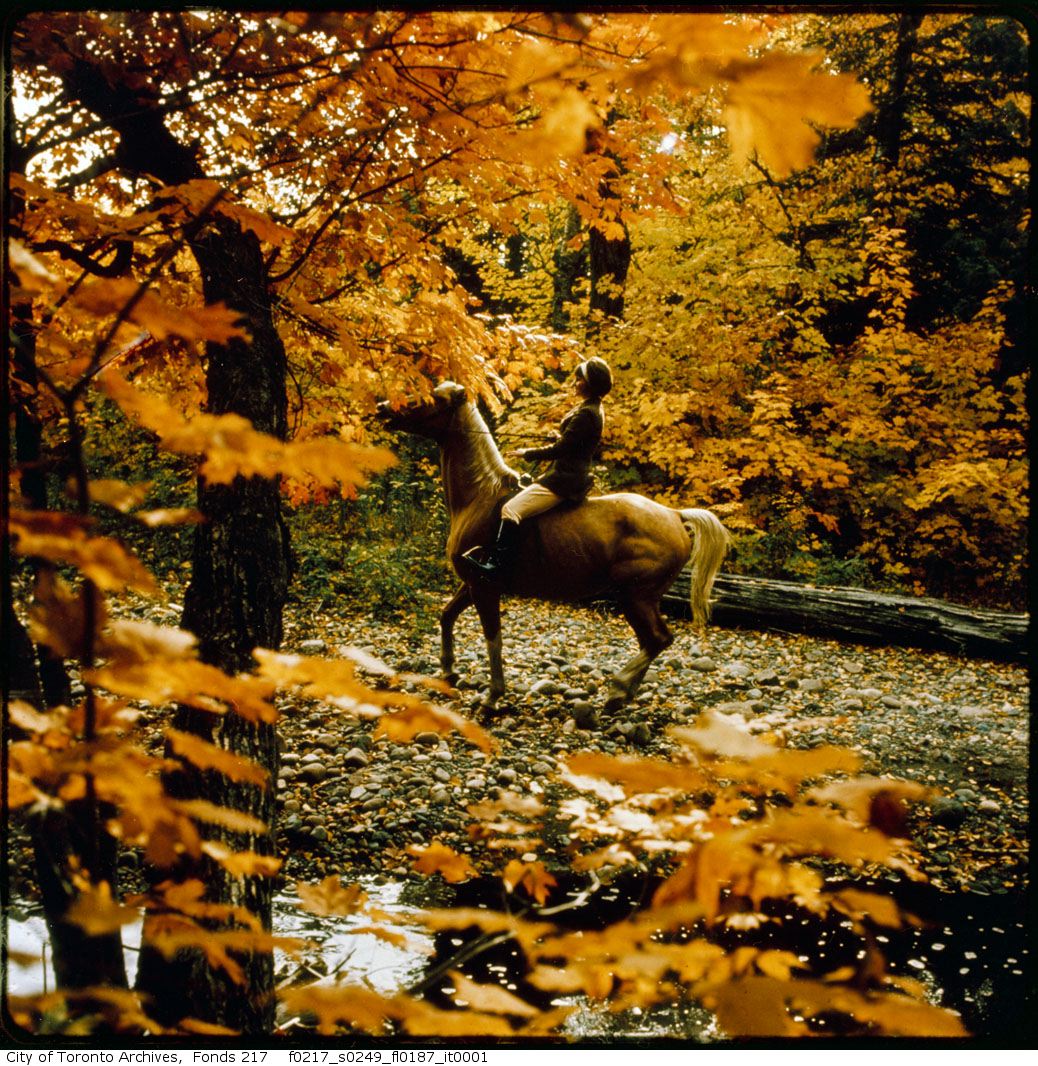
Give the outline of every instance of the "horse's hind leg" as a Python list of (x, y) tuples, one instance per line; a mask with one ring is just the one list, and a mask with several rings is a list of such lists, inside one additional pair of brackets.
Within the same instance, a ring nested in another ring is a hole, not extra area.
[(463, 584), (454, 594), (441, 613), (440, 619), (441, 643), (440, 664), (443, 677), (450, 685), (457, 684), (458, 676), (454, 670), (454, 626), (458, 617), (472, 602), (468, 586)]
[(660, 612), (657, 600), (632, 599), (622, 602), (623, 614), (634, 631), (641, 651), (611, 678), (605, 709), (610, 712), (619, 709), (635, 695), (651, 664), (660, 653), (673, 642), (673, 637)]

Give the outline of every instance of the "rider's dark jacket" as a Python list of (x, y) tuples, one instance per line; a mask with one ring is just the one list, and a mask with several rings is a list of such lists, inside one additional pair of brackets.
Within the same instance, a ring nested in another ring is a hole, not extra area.
[(535, 460), (552, 460), (552, 465), (547, 474), (537, 479), (539, 483), (562, 498), (581, 501), (593, 487), (593, 479), (590, 469), (602, 435), (604, 422), (601, 401), (597, 398), (587, 398), (564, 417), (557, 440), (545, 448), (526, 449), (523, 453), (524, 458)]

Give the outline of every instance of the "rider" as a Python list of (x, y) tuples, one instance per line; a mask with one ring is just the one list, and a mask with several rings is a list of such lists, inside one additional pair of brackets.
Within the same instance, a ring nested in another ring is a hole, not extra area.
[(566, 500), (580, 502), (586, 497), (593, 484), (590, 467), (601, 438), (603, 427), (602, 399), (613, 387), (609, 365), (599, 357), (592, 357), (580, 364), (575, 371), (575, 390), (581, 402), (563, 417), (555, 442), (547, 447), (521, 449), (515, 453), (518, 457), (530, 460), (552, 460), (552, 466), (544, 477), (530, 485), (504, 504), (496, 540), (484, 562), (474, 557), (482, 547), (472, 548), (463, 556), (482, 579), (491, 580), (508, 570), (517, 546), (520, 522), (548, 510)]

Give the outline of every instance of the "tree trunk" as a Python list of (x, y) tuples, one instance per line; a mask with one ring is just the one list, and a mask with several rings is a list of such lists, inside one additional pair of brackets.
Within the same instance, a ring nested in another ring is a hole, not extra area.
[[(67, 802), (61, 807), (28, 810), (26, 817), (48, 932), (56, 983), (63, 988), (79, 988), (103, 984), (126, 988), (127, 980), (121, 938), (117, 933), (89, 937), (79, 927), (63, 920), (66, 912), (81, 894), (71, 879), (75, 866), (87, 872), (93, 885), (108, 884), (114, 897), (117, 893), (117, 845), (101, 824), (105, 815), (91, 797)], [(12, 389), (15, 457), (21, 472), (20, 491), (26, 505), (34, 510), (47, 510), (49, 504), (42, 452), (42, 428), (39, 413), (35, 336), (30, 305), (14, 302), (11, 309), (12, 359), (11, 368), (17, 385)], [(64, 660), (44, 644), (35, 647), (15, 610), (5, 586), (3, 610), (8, 658), (8, 693), (41, 709), (72, 704), (71, 682)], [(13, 727), (5, 723), (5, 740), (10, 740)], [(37, 574), (46, 564), (38, 564), (34, 569)]]
[(592, 313), (591, 322), (597, 322), (594, 312), (608, 319), (622, 320), (624, 314), (626, 278), (629, 270), (631, 258), (631, 243), (625, 228), (623, 239), (609, 239), (597, 228), (592, 227), (589, 234), (590, 308)]
[(897, 25), (897, 36), (888, 91), (877, 112), (875, 121), (876, 157), (890, 170), (899, 164), (902, 137), (905, 131), (907, 102), (906, 92), (918, 31), (923, 16), (913, 12), (899, 14)]
[[(811, 634), (832, 639), (870, 644), (903, 645), (954, 652), (965, 656), (1017, 662), (1026, 659), (1029, 616), (1022, 614), (967, 608), (935, 599), (883, 594), (845, 587), (815, 587), (793, 582), (720, 574), (715, 585), (712, 620), (719, 625)], [(663, 599), (664, 609), (675, 614), (688, 615), (688, 573), (685, 569)]]
[[(206, 519), (196, 530), (192, 579), (185, 598), (183, 626), (197, 635), (201, 658), (233, 674), (249, 667), (254, 646), (278, 647), (282, 636), (282, 614), (289, 578), (289, 547), (277, 480), (238, 478), (229, 485), (199, 485), (198, 504)], [(200, 271), (207, 303), (221, 301), (240, 312), (251, 339), (207, 346), (208, 409), (213, 414), (238, 413), (259, 429), (283, 438), (287, 429), (286, 354), (274, 324), (266, 271), (258, 239), (225, 216), (214, 214), (189, 240)], [(150, 994), (155, 1017), (169, 1025), (188, 1015), (252, 1034), (268, 1032), (274, 1022), (273, 961), (271, 952), (251, 952), (235, 958), (246, 974), (244, 986), (235, 985), (224, 972), (211, 969), (201, 951), (185, 950), (169, 961), (144, 943), (140, 957), (137, 987)], [(256, 837), (208, 831), (236, 849), (274, 853), (274, 783), (278, 774), (275, 728), (249, 723), (231, 711), (219, 718), (181, 707), (174, 724), (259, 763), (269, 772), (267, 788), (237, 785), (222, 775), (201, 772), (186, 763), (165, 778), (166, 787), (176, 796), (201, 798), (257, 816), (270, 828)], [(110, 81), (86, 61), (78, 60), (64, 76), (66, 92), (103, 118), (120, 136), (115, 158), (124, 172), (152, 174), (170, 185), (205, 176), (191, 147), (181, 144), (165, 125), (161, 108), (130, 87)], [(183, 865), (173, 875), (203, 879), (211, 902), (248, 907), (268, 932), (271, 928), (273, 885), (270, 879), (230, 877), (222, 867), (207, 861)]]
[[(201, 658), (234, 675), (253, 666), (251, 651), (257, 646), (277, 648), (282, 640), (282, 613), (290, 578), (290, 549), (277, 480), (238, 477), (229, 485), (198, 484), (198, 504), (207, 520), (196, 528), (192, 578), (185, 597), (182, 625), (197, 635)], [(287, 430), (286, 355), (273, 321), (259, 242), (228, 219), (218, 217), (191, 246), (203, 275), (206, 301), (223, 301), (245, 314), (251, 340), (208, 346), (208, 409), (215, 414), (233, 412), (247, 417), (255, 427), (283, 439)], [(160, 1021), (192, 1016), (252, 1034), (268, 1032), (274, 1024), (273, 959), (270, 952), (252, 952), (235, 958), (247, 974), (244, 990), (233, 984), (224, 971), (211, 968), (200, 952), (182, 952), (171, 964), (151, 953), (142, 954), (139, 986), (161, 996)], [(176, 729), (193, 732), (267, 768), (270, 784), (263, 788), (235, 783), (221, 774), (202, 773), (187, 764), (165, 778), (168, 791), (180, 797), (202, 797), (217, 804), (249, 812), (271, 828), (262, 834), (240, 834), (222, 830), (216, 835), (231, 848), (271, 855), (274, 851), (274, 788), (278, 765), (276, 730), (271, 725), (250, 723), (232, 712), (218, 718), (186, 707), (177, 710)], [(273, 881), (262, 877), (231, 878), (217, 864), (206, 861), (192, 875), (204, 878), (212, 901), (244, 907), (259, 917), (265, 930), (271, 930)]]
[(569, 244), (580, 231), (581, 222), (579, 212), (571, 205), (568, 209), (565, 225), (562, 234), (553, 251), (552, 302), (550, 325), (554, 332), (565, 332), (569, 326), (570, 316), (567, 306), (572, 300), (573, 289), (586, 258), (586, 250), (569, 248)]
[[(623, 229), (623, 237), (608, 237), (594, 225), (589, 230), (590, 312), (587, 333), (592, 336), (597, 332), (603, 319), (621, 320), (624, 312), (626, 279), (631, 263), (631, 244), (626, 225), (621, 222), (621, 193), (619, 187), (620, 165), (616, 157), (602, 146), (603, 134), (597, 131), (589, 131), (588, 150), (608, 160), (609, 168), (599, 184), (598, 190), (603, 202), (601, 217), (606, 221), (618, 223)], [(607, 120), (607, 124), (616, 118), (611, 114)]]

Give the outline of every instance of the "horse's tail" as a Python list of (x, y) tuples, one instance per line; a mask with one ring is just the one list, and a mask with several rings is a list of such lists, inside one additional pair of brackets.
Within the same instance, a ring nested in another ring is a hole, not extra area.
[(679, 514), (692, 539), (690, 585), (690, 605), (694, 625), (704, 628), (710, 615), (710, 598), (716, 576), (727, 553), (732, 538), (720, 520), (710, 510), (691, 508), (681, 510)]

